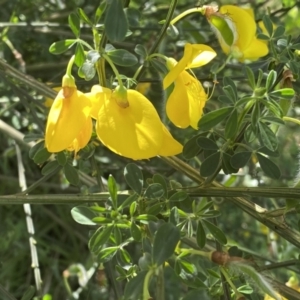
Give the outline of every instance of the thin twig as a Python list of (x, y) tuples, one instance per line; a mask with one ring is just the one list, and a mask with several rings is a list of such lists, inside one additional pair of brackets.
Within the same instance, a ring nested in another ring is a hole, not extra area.
[[(38, 295), (41, 296), (42, 294), (42, 281), (39, 267), (38, 254), (37, 255), (36, 241), (34, 238), (35, 231), (33, 222), (31, 208), (30, 204), (26, 203), (23, 204), (23, 205), (26, 217), (27, 230), (28, 230), (29, 237), (29, 241), (32, 263), (32, 267), (34, 271), (34, 273), (36, 288)], [(18, 166), (19, 184), (22, 191), (27, 189), (27, 185), (26, 182), (24, 165), (23, 165), (21, 153), (19, 146), (15, 144), (17, 159)]]

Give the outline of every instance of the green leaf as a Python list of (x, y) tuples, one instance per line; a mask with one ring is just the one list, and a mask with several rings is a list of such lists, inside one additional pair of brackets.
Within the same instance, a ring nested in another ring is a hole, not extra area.
[(223, 86), (223, 90), (227, 96), (231, 101), (231, 102), (235, 103), (237, 99), (237, 95), (236, 90), (232, 90), (234, 89), (229, 85), (224, 87)]
[[(262, 33), (258, 33), (257, 36), (257, 38), (262, 40), (269, 41), (270, 39), (271, 38), (267, 35)], [(259, 86), (258, 84), (257, 86)]]
[(139, 10), (135, 8), (128, 7), (127, 9), (126, 7), (125, 13), (130, 27), (138, 27), (140, 26), (140, 22), (141, 14), (140, 10)]
[(255, 91), (256, 86), (255, 81), (255, 77), (253, 72), (251, 68), (247, 66), (245, 66), (246, 73), (248, 78), (249, 84), (253, 91), (254, 89)]
[(37, 152), (44, 148), (44, 141), (40, 141), (42, 142), (37, 143), (33, 146), (30, 148), (29, 153), (29, 158), (33, 159)]
[(76, 186), (79, 184), (79, 177), (78, 172), (72, 165), (68, 164), (67, 163), (64, 167), (64, 173), (66, 178), (69, 182), (70, 183)]
[(263, 147), (259, 148), (256, 152), (260, 152), (272, 157), (279, 157), (280, 155), (280, 154), (278, 150), (278, 149), (274, 151), (272, 151), (265, 147)]
[(131, 217), (135, 214), (137, 207), (137, 202), (135, 201), (130, 204), (129, 212)]
[(64, 151), (60, 151), (62, 152), (58, 152), (56, 155), (56, 160), (59, 165), (63, 166), (67, 163), (67, 159), (66, 155)]
[(94, 222), (100, 224), (110, 224), (112, 223), (112, 219), (101, 216), (96, 216), (98, 217), (95, 217), (91, 220)]
[(201, 176), (206, 177), (208, 177), (214, 173), (220, 165), (221, 161), (221, 154), (220, 152), (216, 152), (203, 161), (200, 167), (200, 172)]
[(104, 22), (105, 28), (105, 32), (108, 38), (111, 42), (119, 42), (123, 41), (127, 33), (128, 27), (128, 23), (123, 8), (123, 1), (119, 0), (111, 0), (106, 11), (105, 21)]
[(213, 111), (204, 115), (200, 120), (198, 124), (199, 128), (199, 130), (204, 131), (206, 131), (214, 127), (221, 122), (230, 114), (233, 109), (232, 105), (228, 107), (226, 107), (216, 110)]
[(221, 229), (220, 229), (216, 226), (210, 222), (204, 219), (202, 219), (202, 221), (205, 226), (216, 240), (223, 245), (225, 245), (227, 243), (227, 239), (225, 235)]
[(29, 286), (27, 290), (25, 292), (21, 299), (22, 300), (31, 300), (34, 296), (35, 295), (35, 291), (36, 291), (34, 286)]
[(107, 52), (107, 54), (113, 62), (114, 64), (125, 67), (133, 66), (137, 64), (138, 62), (138, 60), (135, 55), (132, 54), (126, 50), (122, 49), (117, 49), (115, 50), (114, 50)]
[[(28, 133), (30, 134), (26, 134), (23, 139), (24, 142), (28, 143), (34, 141), (34, 142), (41, 139), (44, 139), (44, 135), (39, 133)], [(40, 142), (43, 143), (43, 142), (44, 141)]]
[(137, 200), (139, 196), (136, 194), (132, 194), (134, 195), (131, 195), (125, 199), (125, 201), (119, 206), (118, 210), (122, 210), (122, 209), (131, 205), (131, 203), (132, 203)]
[(158, 174), (154, 174), (152, 180), (153, 178), (153, 183), (157, 183), (161, 185), (164, 191), (164, 195), (168, 196), (168, 190), (167, 183), (165, 179), (162, 175)]
[(81, 8), (79, 8), (78, 7), (77, 12), (81, 20), (88, 24), (88, 25), (93, 26), (93, 24), (91, 20), (89, 18)]
[(260, 119), (260, 106), (258, 102), (256, 102), (253, 107), (253, 109), (251, 115), (251, 120), (252, 128), (255, 129), (256, 129), (258, 124), (258, 120)]
[(95, 64), (99, 59), (101, 57), (98, 51), (94, 50), (90, 50), (86, 55), (86, 60), (90, 61), (93, 64)]
[(273, 116), (265, 116), (261, 117), (261, 120), (267, 122), (268, 122), (279, 125), (285, 125), (285, 122), (280, 118)]
[(189, 197), (187, 193), (183, 191), (179, 191), (175, 193), (169, 198), (170, 203), (171, 202), (178, 202), (183, 201), (187, 199)]
[(273, 25), (271, 20), (269, 16), (268, 15), (264, 15), (263, 18), (263, 23), (270, 37), (273, 35)]
[(146, 213), (152, 215), (157, 215), (161, 212), (165, 205), (163, 202), (157, 202), (157, 203), (149, 205), (146, 210)]
[(92, 221), (93, 218), (97, 216), (97, 214), (92, 210), (88, 207), (83, 205), (82, 205), (72, 208), (71, 213), (72, 216), (75, 221), (80, 224), (85, 225), (96, 225), (96, 223)]
[(149, 270), (149, 269), (151, 266), (152, 260), (151, 262), (151, 257), (150, 253), (146, 252), (144, 252), (142, 257), (139, 258), (138, 264), (141, 270)]
[(146, 275), (148, 271), (144, 270), (146, 271), (137, 272), (139, 273), (134, 277), (126, 284), (124, 292), (124, 296), (125, 300), (134, 300), (141, 299), (141, 297), (143, 290), (143, 285)]
[(276, 81), (277, 77), (277, 72), (273, 70), (271, 70), (268, 75), (267, 77), (266, 84), (266, 91), (269, 92), (273, 87)]
[(278, 147), (278, 143), (277, 138), (273, 131), (265, 124), (263, 122), (259, 122), (259, 137), (261, 145), (264, 146), (270, 150), (274, 152), (277, 148)]
[(179, 215), (178, 208), (175, 206), (171, 209), (169, 217), (169, 222), (173, 224), (175, 227), (178, 224), (180, 219), (179, 220)]
[(140, 221), (141, 223), (148, 224), (150, 220), (151, 221), (156, 222), (158, 221), (158, 218), (156, 216), (148, 214), (142, 214), (138, 216), (135, 219)]
[(177, 244), (179, 242), (180, 236), (180, 232), (178, 228), (172, 224), (170, 223), (166, 223), (161, 226), (160, 226), (155, 235), (153, 245), (152, 259), (153, 263), (159, 266), (161, 265), (173, 254)]
[(223, 153), (222, 156), (222, 168), (225, 174), (230, 174), (238, 172), (238, 169), (233, 167), (231, 163), (231, 161), (232, 155), (231, 155), (227, 153)]
[(142, 237), (142, 234), (140, 229), (139, 226), (136, 225), (134, 221), (133, 223), (132, 221), (130, 229), (131, 235), (136, 242), (140, 242)]
[(112, 233), (112, 238), (114, 238), (115, 242), (116, 245), (120, 245), (122, 242), (122, 234), (120, 229), (116, 226), (114, 226), (113, 235)]
[(52, 154), (53, 153), (47, 152), (49, 151), (45, 148), (41, 148), (43, 149), (38, 150), (35, 155), (34, 154), (33, 161), (37, 164), (42, 164), (48, 160)]
[[(225, 76), (223, 80), (223, 84), (224, 88), (223, 89), (229, 98), (233, 98), (232, 99), (234, 103), (237, 99), (237, 91), (236, 86), (234, 82), (230, 77), (226, 76)], [(229, 89), (226, 87), (230, 87)]]
[(224, 95), (220, 95), (218, 98), (219, 101), (224, 103), (228, 105), (232, 105), (234, 104), (233, 99), (229, 98), (229, 97)]
[(191, 139), (186, 142), (183, 148), (183, 153), (182, 153), (185, 159), (190, 159), (198, 155), (201, 150), (198, 145), (197, 140), (201, 135), (202, 134), (194, 136)]
[(267, 176), (272, 178), (275, 179), (280, 179), (281, 175), (281, 172), (277, 165), (270, 160), (264, 156), (258, 153), (257, 152), (257, 157), (260, 165), (263, 171)]
[(228, 119), (225, 126), (225, 137), (226, 139), (230, 139), (234, 138), (234, 137), (238, 130), (238, 113), (236, 109), (234, 109), (231, 113), (231, 114)]
[(216, 143), (212, 140), (208, 138), (204, 137), (200, 137), (197, 139), (197, 143), (200, 148), (207, 150), (219, 150), (219, 148)]
[(119, 248), (118, 246), (114, 246), (112, 247), (108, 247), (101, 249), (97, 257), (98, 258), (98, 262), (103, 263), (110, 261), (115, 255), (117, 252)]
[(94, 20), (94, 24), (98, 24), (99, 21), (101, 17), (105, 11), (107, 7), (107, 1), (102, 1), (100, 5), (98, 7), (95, 13)]
[(142, 172), (138, 166), (133, 163), (128, 163), (124, 170), (124, 176), (126, 181), (130, 188), (138, 194), (141, 195), (143, 186), (143, 176)]
[(94, 253), (98, 252), (105, 244), (109, 238), (112, 233), (112, 231), (114, 227), (111, 225), (112, 226), (101, 227), (97, 229), (91, 237), (89, 241), (88, 246), (91, 252)]
[(75, 51), (75, 61), (74, 61), (77, 66), (80, 67), (84, 64), (85, 60), (85, 55), (83, 46), (80, 42), (78, 43), (77, 43)]
[(80, 67), (78, 71), (78, 75), (82, 78), (83, 78), (87, 81), (91, 80), (95, 77), (96, 73), (95, 64), (89, 61), (85, 61), (81, 67)]
[(280, 90), (273, 91), (269, 94), (271, 97), (275, 97), (275, 98), (291, 100), (294, 96), (295, 95), (295, 91), (291, 88), (284, 88), (282, 89), (278, 89)]
[(252, 153), (251, 151), (242, 151), (234, 154), (231, 159), (230, 162), (233, 167), (238, 169), (243, 167), (247, 164), (251, 157)]
[(231, 262), (228, 266), (234, 268), (235, 271), (246, 276), (252, 281), (255, 286), (255, 287), (259, 288), (262, 292), (269, 295), (275, 299), (275, 300), (279, 300), (281, 299), (276, 292), (273, 287), (270, 283), (270, 281), (257, 271), (249, 264), (238, 262)]
[(131, 257), (129, 253), (126, 249), (122, 248), (120, 248), (118, 252), (118, 255), (121, 261), (122, 262), (127, 265), (129, 265), (132, 261)]
[(156, 183), (149, 185), (146, 190), (144, 194), (144, 197), (150, 199), (156, 199), (161, 198), (164, 194), (165, 192), (163, 187), (159, 183)]
[(80, 20), (77, 14), (73, 12), (69, 15), (68, 20), (68, 22), (70, 27), (76, 38), (78, 38), (80, 34)]
[(196, 237), (197, 245), (201, 248), (203, 248), (205, 246), (206, 242), (206, 235), (202, 224), (201, 221), (198, 221), (197, 226)]
[(237, 289), (240, 293), (247, 294), (252, 294), (254, 290), (253, 289), (251, 286), (247, 285), (244, 285), (237, 288)]
[(235, 107), (237, 107), (241, 105), (243, 105), (247, 103), (248, 103), (248, 102), (253, 100), (253, 97), (246, 96), (240, 99), (236, 102)]
[(51, 45), (49, 49), (49, 52), (53, 54), (61, 54), (65, 52), (71, 48), (77, 41), (76, 39), (66, 39), (68, 40), (64, 40), (56, 42)]
[(51, 161), (46, 164), (45, 165), (42, 169), (41, 173), (43, 174), (41, 175), (46, 175), (51, 173), (59, 168), (59, 165), (57, 161)]
[(112, 201), (113, 207), (116, 210), (118, 206), (118, 190), (116, 182), (113, 176), (113, 175), (110, 174), (108, 180), (107, 184), (109, 193)]
[(278, 39), (280, 37), (284, 35), (285, 31), (285, 27), (280, 25), (275, 29), (273, 36), (274, 39)]
[(137, 44), (135, 47), (134, 52), (140, 56), (142, 58), (146, 58), (148, 56), (147, 49), (141, 44)]

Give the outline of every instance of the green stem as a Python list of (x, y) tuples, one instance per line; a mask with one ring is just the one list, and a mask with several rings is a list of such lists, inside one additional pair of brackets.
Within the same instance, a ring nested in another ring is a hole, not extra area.
[[(282, 220), (275, 218), (270, 218), (267, 214), (267, 210), (255, 203), (241, 196), (247, 196), (247, 192), (244, 193), (241, 193), (235, 197), (228, 197), (228, 200), (237, 206), (242, 210), (247, 213), (255, 219), (265, 225), (291, 243), (296, 246), (300, 248), (300, 233), (297, 231), (287, 226)], [(186, 163), (182, 161), (176, 157), (161, 157), (162, 160), (168, 163), (177, 170), (184, 174), (194, 181), (199, 184), (203, 184), (204, 178), (199, 175), (199, 171), (193, 168)], [(213, 180), (212, 185), (215, 187), (224, 187), (219, 183)], [(287, 198), (287, 195), (282, 195), (283, 198)], [(299, 199), (300, 194), (295, 198)], [(273, 187), (272, 190), (274, 192)], [(224, 195), (220, 197), (224, 197)]]
[[(155, 42), (151, 48), (149, 52), (149, 55), (151, 55), (156, 52), (157, 49), (163, 39), (170, 24), (173, 16), (173, 14), (177, 5), (178, 0), (172, 0), (166, 17), (166, 20)], [(145, 68), (145, 64), (144, 63), (136, 79), (138, 82), (143, 73)]]
[(159, 269), (159, 273), (157, 278), (156, 291), (156, 299), (160, 300), (164, 300), (165, 298), (165, 294), (164, 277), (164, 271), (163, 267), (160, 267)]
[(73, 55), (70, 59), (67, 66), (66, 74), (71, 77), (73, 77), (72, 74), (72, 69), (75, 59), (75, 55)]
[(224, 277), (225, 277), (226, 281), (230, 286), (234, 292), (236, 296), (237, 298), (239, 294), (240, 296), (240, 294), (235, 286), (231, 280), (229, 275), (225, 269), (224, 267), (220, 267), (220, 270)]
[(117, 68), (116, 68), (114, 64), (108, 55), (103, 53), (102, 56), (109, 64), (111, 67), (114, 73), (115, 74), (118, 81), (118, 83), (120, 87), (123, 87), (123, 83), (120, 75)]
[(180, 14), (173, 19), (170, 23), (172, 25), (173, 25), (179, 21), (181, 19), (190, 14), (197, 12), (199, 12), (203, 14), (205, 13), (205, 7), (194, 7), (196, 8), (189, 9)]
[(150, 280), (154, 272), (153, 268), (152, 270), (151, 268), (147, 273), (144, 280), (143, 287), (143, 300), (147, 300), (151, 298), (149, 293), (149, 289), (147, 288), (149, 288)]
[(185, 249), (180, 249), (181, 254), (188, 254), (186, 253), (190, 254), (199, 255), (203, 257), (209, 258), (210, 256), (210, 252), (204, 251), (193, 249), (189, 249), (183, 248)]

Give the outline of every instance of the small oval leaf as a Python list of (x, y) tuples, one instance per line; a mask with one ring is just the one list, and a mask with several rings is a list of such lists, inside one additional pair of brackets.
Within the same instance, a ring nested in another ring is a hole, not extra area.
[(142, 191), (143, 185), (144, 179), (143, 181), (143, 176), (142, 172), (139, 167), (135, 164), (134, 163), (130, 163), (125, 167), (124, 172), (124, 176), (126, 181), (130, 188), (140, 195)]
[(180, 232), (178, 228), (172, 224), (170, 223), (166, 223), (161, 226), (160, 226), (155, 235), (153, 245), (152, 260), (158, 267), (162, 264), (173, 254), (177, 244), (179, 242), (180, 236)]
[(203, 161), (200, 167), (200, 172), (201, 176), (206, 177), (208, 177), (214, 173), (219, 166), (221, 162), (220, 160), (221, 156), (221, 154), (220, 152), (216, 152)]
[(257, 152), (257, 157), (261, 167), (263, 171), (267, 176), (272, 178), (275, 179), (280, 179), (281, 176), (281, 172), (277, 165), (274, 163), (269, 159), (262, 155), (258, 153)]
[(216, 240), (223, 245), (225, 245), (227, 243), (227, 239), (225, 235), (221, 229), (220, 229), (216, 226), (210, 222), (204, 219), (202, 221), (205, 226)]

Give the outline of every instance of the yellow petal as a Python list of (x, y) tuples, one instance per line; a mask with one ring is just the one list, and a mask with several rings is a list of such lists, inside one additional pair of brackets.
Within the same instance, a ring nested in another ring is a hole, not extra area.
[(49, 152), (58, 152), (67, 149), (78, 135), (81, 132), (82, 128), (86, 123), (88, 119), (90, 114), (91, 106), (89, 98), (75, 88), (71, 96), (66, 99), (63, 94), (63, 90), (60, 91), (54, 101), (49, 113), (46, 127), (45, 142), (46, 147)]
[(196, 129), (198, 128), (198, 123), (202, 115), (203, 108), (205, 105), (207, 97), (201, 83), (187, 72), (183, 71), (177, 79), (173, 90), (167, 101), (166, 110), (168, 117), (174, 125), (181, 128), (185, 128), (189, 126), (189, 125)]
[(106, 98), (99, 111), (96, 127), (97, 134), (100, 141), (112, 151), (122, 156), (137, 160), (140, 159), (145, 159), (156, 156), (159, 152), (162, 146), (163, 136), (162, 123), (154, 107), (148, 99), (138, 92), (134, 90), (127, 90), (127, 99), (130, 105), (126, 108), (123, 108), (118, 105), (112, 96), (110, 99)]
[(191, 48), (191, 51), (189, 51), (190, 55), (188, 62), (189, 61), (185, 69), (193, 68), (197, 68), (202, 66), (208, 63), (216, 56), (216, 52), (210, 47), (206, 45), (200, 44), (186, 44), (185, 47), (185, 51), (186, 53), (186, 49)]
[[(252, 16), (245, 10), (239, 7), (231, 5), (225, 5), (220, 8), (220, 13), (224, 14), (228, 21), (232, 21), (233, 24), (236, 30), (236, 40), (234, 44), (242, 53), (249, 46), (255, 36), (256, 30), (256, 24)], [(219, 41), (222, 47), (226, 48), (223, 42)]]
[(162, 156), (169, 156), (176, 155), (182, 152), (183, 147), (179, 142), (174, 139), (166, 127), (162, 124), (163, 128), (163, 141), (161, 149), (160, 149), (158, 154)]
[(164, 89), (171, 85), (179, 75), (184, 69), (195, 68), (200, 67), (208, 63), (216, 56), (216, 52), (210, 47), (206, 45), (200, 44), (194, 44), (186, 43), (184, 49), (184, 53), (182, 59), (176, 64), (176, 60), (168, 58), (167, 62), (167, 66), (170, 71), (164, 79), (163, 83)]
[(187, 59), (187, 57), (184, 57), (177, 63), (175, 59), (171, 58), (168, 58), (167, 62), (167, 66), (170, 71), (165, 77), (163, 81), (163, 85), (164, 89), (167, 89), (176, 79), (180, 74), (186, 67), (188, 62)]
[(244, 50), (243, 55), (244, 53), (243, 59), (247, 59), (254, 60), (267, 55), (269, 51), (269, 49), (267, 45), (264, 41), (254, 38), (248, 48)]
[(75, 151), (76, 154), (80, 149), (81, 149), (85, 147), (88, 143), (91, 137), (92, 133), (92, 119), (90, 118), (89, 117), (86, 123), (75, 139), (74, 139), (72, 143), (67, 149), (67, 150), (71, 151)]
[(99, 111), (105, 100), (105, 99), (109, 99), (111, 96), (112, 92), (110, 89), (103, 87), (102, 87), (99, 85), (94, 85), (92, 88), (90, 93), (86, 93), (86, 95), (91, 101), (92, 108), (90, 113), (92, 118), (97, 119)]

